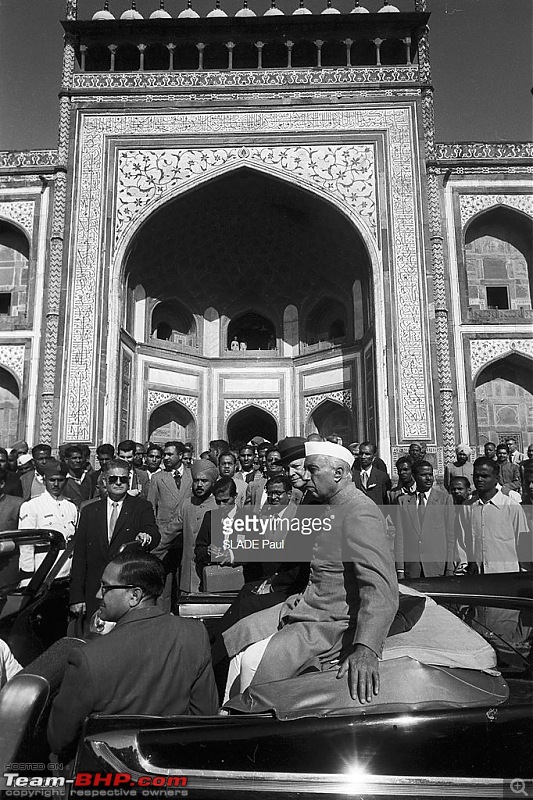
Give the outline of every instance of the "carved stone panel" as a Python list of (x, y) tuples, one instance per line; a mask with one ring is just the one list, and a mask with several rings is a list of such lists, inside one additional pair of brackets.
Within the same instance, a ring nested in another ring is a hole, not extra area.
[(501, 194), (474, 194), (466, 195), (460, 194), (461, 225), (464, 227), (470, 218), (479, 212), (498, 205), (505, 205), (521, 211), (533, 217), (533, 196), (516, 194), (511, 195)]
[(0, 218), (15, 222), (23, 228), (31, 241), (33, 233), (33, 228), (35, 208), (35, 201), (8, 201), (0, 203)]
[(517, 352), (533, 357), (533, 339), (489, 339), (485, 340), (470, 341), (471, 367), (471, 372), (472, 378), (487, 364), (497, 358)]
[(154, 409), (159, 406), (169, 402), (175, 401), (183, 405), (196, 417), (198, 413), (198, 399), (193, 396), (172, 393), (152, 390), (148, 390), (147, 407), (147, 416), (149, 416)]
[(329, 399), (337, 402), (351, 410), (352, 408), (352, 392), (348, 389), (316, 394), (305, 397), (305, 413), (307, 418), (311, 414), (318, 405), (324, 401)]
[(272, 415), (279, 424), (280, 418), (280, 402), (278, 398), (232, 398), (224, 400), (224, 423), (236, 412), (244, 408), (252, 406), (256, 406), (263, 409)]
[(20, 385), (22, 385), (24, 370), (25, 345), (0, 345), (0, 366), (6, 367), (15, 375), (18, 380)]
[(272, 174), (278, 172), (281, 177), (296, 177), (310, 189), (317, 188), (340, 199), (366, 223), (375, 237), (377, 229), (374, 148), (370, 145), (351, 145), (345, 146), (242, 147), (207, 149), (165, 150), (121, 150), (118, 157), (118, 180), (115, 225), (115, 244), (145, 208), (155, 209), (171, 198), (182, 184), (204, 178), (229, 166), (266, 166)]

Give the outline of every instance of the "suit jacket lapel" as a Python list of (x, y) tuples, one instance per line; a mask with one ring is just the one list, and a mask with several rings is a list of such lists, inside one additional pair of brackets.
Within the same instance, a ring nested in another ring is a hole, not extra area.
[(99, 544), (101, 548), (107, 555), (109, 546), (107, 516), (107, 499), (102, 499), (96, 504), (96, 530), (100, 532), (98, 539)]
[[(165, 472), (164, 475), (165, 482), (168, 489), (171, 493), (177, 500), (181, 499), (181, 486), (179, 490), (175, 481), (174, 475), (169, 472)], [(184, 476), (182, 476), (182, 483), (183, 485)]]

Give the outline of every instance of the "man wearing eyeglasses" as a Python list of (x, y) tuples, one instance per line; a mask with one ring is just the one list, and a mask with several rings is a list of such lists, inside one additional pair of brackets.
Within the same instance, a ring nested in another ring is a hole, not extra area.
[(163, 590), (165, 572), (161, 562), (151, 554), (124, 552), (114, 558), (105, 568), (99, 584), (98, 599), (102, 620), (117, 623), (111, 632), (71, 652), (60, 690), (51, 710), (48, 729), (49, 742), (53, 753), (64, 753), (67, 759), (72, 755), (68, 749), (76, 740), (85, 718), (93, 713), (113, 715), (203, 715), (216, 714), (218, 703), (212, 668), (207, 630), (201, 622), (167, 614), (155, 603)]
[(152, 505), (141, 496), (133, 497), (128, 493), (129, 483), (129, 464), (119, 459), (110, 461), (104, 479), (107, 496), (86, 506), (81, 511), (74, 552), (71, 576), (70, 597), (70, 607), (73, 614), (85, 613), (86, 623), (89, 623), (92, 615), (99, 607), (97, 596), (100, 580), (107, 563), (117, 555), (123, 545), (137, 540), (150, 551), (160, 542), (160, 535), (155, 520)]

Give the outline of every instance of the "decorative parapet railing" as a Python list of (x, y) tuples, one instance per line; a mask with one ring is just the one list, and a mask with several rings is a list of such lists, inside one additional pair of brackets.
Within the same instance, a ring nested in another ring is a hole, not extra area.
[(75, 49), (78, 76), (73, 83), (76, 88), (85, 88), (86, 81), (78, 75), (103, 73), (136, 73), (138, 85), (144, 85), (144, 73), (173, 73), (187, 71), (216, 71), (287, 69), (335, 67), (340, 68), (373, 68), (388, 75), (389, 68), (397, 68), (397, 79), (418, 80), (418, 47), (429, 17), (427, 13), (412, 12), (399, 14), (374, 14), (362, 15), (340, 14), (232, 18), (228, 17), (142, 20), (64, 21), (63, 26)]
[(449, 143), (437, 143), (435, 147), (436, 161), (456, 161), (515, 161), (519, 160), (528, 161), (533, 161), (533, 142), (453, 142)]
[(0, 170), (6, 171), (15, 170), (31, 171), (37, 168), (39, 171), (46, 170), (53, 170), (56, 166), (58, 162), (58, 154), (56, 150), (29, 150), (25, 151), (0, 151)]

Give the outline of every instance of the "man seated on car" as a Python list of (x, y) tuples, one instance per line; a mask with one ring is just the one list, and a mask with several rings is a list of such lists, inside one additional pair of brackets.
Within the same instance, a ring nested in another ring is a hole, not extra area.
[(163, 590), (166, 573), (161, 563), (154, 555), (126, 550), (116, 556), (105, 568), (98, 591), (101, 620), (117, 623), (112, 631), (71, 652), (60, 690), (52, 706), (48, 727), (48, 740), (53, 753), (70, 755), (69, 748), (75, 743), (85, 718), (93, 713), (115, 715), (207, 715), (217, 713), (218, 701), (212, 670), (208, 634), (202, 622), (175, 617), (155, 604)]
[(337, 658), (342, 661), (337, 677), (342, 678), (347, 675), (351, 696), (362, 703), (370, 702), (379, 690), (378, 659), (398, 606), (398, 588), (392, 558), (387, 541), (385, 521), (379, 508), (353, 485), (351, 471), (354, 458), (348, 448), (329, 442), (307, 442), (305, 465), (318, 498), (329, 505), (329, 525), (323, 524), (313, 551), (308, 585), (302, 594), (289, 597), (285, 603), (241, 620), (224, 634), (228, 653), (237, 657), (230, 664), (226, 697), (233, 685), (242, 692), (250, 682), (257, 684), (292, 677), (308, 667), (318, 667)]

